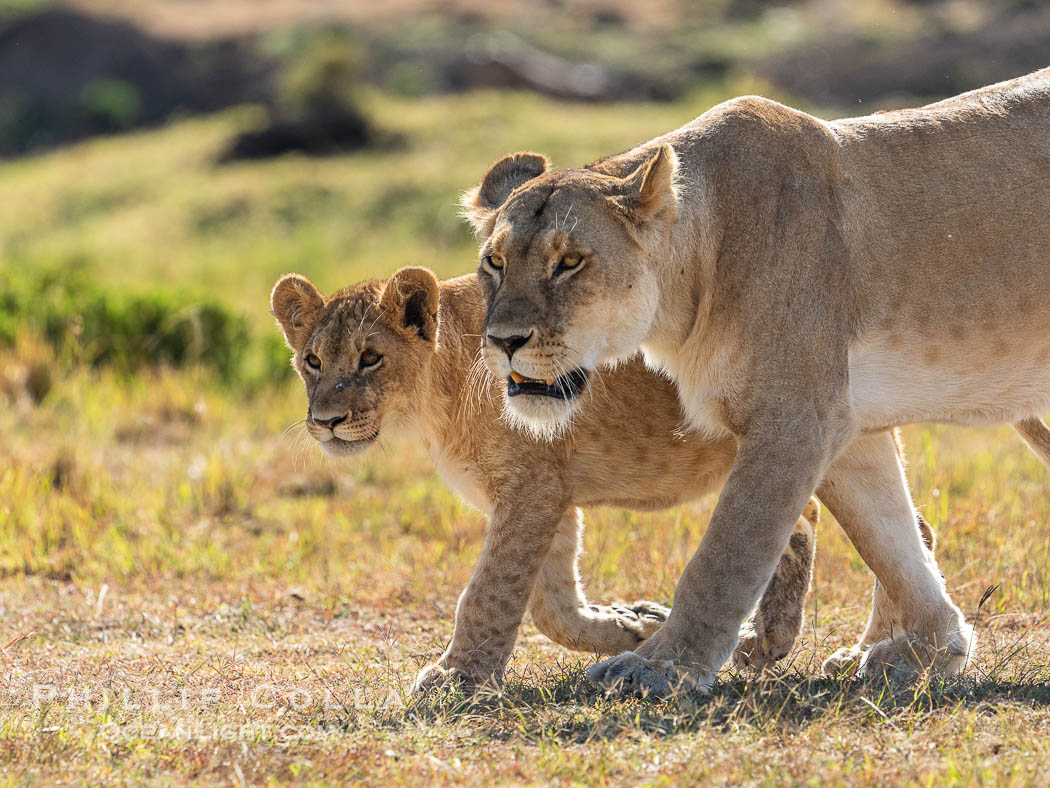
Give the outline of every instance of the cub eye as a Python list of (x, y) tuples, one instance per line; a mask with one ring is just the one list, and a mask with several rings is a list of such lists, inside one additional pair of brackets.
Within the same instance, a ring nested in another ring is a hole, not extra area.
[(321, 360), (316, 355), (311, 353), (305, 357), (305, 364), (312, 369), (317, 370), (321, 370)]
[(562, 257), (555, 268), (554, 273), (555, 275), (575, 270), (579, 268), (584, 260), (582, 256), (573, 254)]
[(378, 364), (383, 357), (371, 349), (367, 349), (361, 354), (359, 365), (362, 370), (368, 368), (372, 367)]
[(495, 272), (502, 273), (504, 266), (504, 261), (499, 256), (487, 255), (482, 259), (483, 266), (490, 270), (490, 272)]

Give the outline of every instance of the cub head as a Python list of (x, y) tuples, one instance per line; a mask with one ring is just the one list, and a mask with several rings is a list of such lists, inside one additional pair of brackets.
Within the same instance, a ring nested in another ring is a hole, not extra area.
[(437, 345), (439, 290), (434, 273), (422, 268), (403, 268), (386, 282), (368, 281), (340, 291), (326, 299), (307, 278), (294, 274), (283, 276), (271, 293), (271, 308), (293, 353), (293, 365), (305, 384), (308, 396), (307, 429), (329, 455), (340, 456), (357, 453), (376, 441), (384, 426), (408, 419), (420, 404), (422, 375)]
[(658, 281), (649, 258), (661, 244), (677, 212), (676, 157), (672, 147), (665, 144), (640, 152), (626, 171), (610, 174), (589, 169), (548, 172), (546, 157), (524, 152), (505, 157), (490, 168), (480, 185), (463, 196), (464, 211), (481, 238), (479, 280), (487, 305), (483, 344), (484, 358), (491, 373), (506, 381), (506, 414), (515, 424), (539, 436), (554, 437), (568, 425), (598, 366), (615, 364), (635, 354), (649, 333), (658, 303)]

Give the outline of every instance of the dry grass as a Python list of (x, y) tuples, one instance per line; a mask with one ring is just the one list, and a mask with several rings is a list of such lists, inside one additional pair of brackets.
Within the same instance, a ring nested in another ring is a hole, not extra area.
[[(484, 524), (437, 481), (419, 447), (398, 439), (352, 463), (327, 462), (294, 426), (304, 410), (298, 383), (245, 394), (192, 370), (162, 371), (127, 379), (105, 371), (54, 372), (40, 397), (25, 387), (54, 365), (46, 347), (27, 338), (0, 354), (0, 762), (6, 783), (374, 783), (640, 783), (1041, 784), (1050, 766), (1050, 678), (1046, 666), (1050, 588), (1049, 475), (1009, 431), (916, 427), (906, 430), (916, 500), (939, 532), (939, 557), (953, 595), (972, 619), (986, 588), (998, 586), (977, 619), (981, 647), (966, 677), (894, 688), (819, 679), (822, 657), (857, 637), (866, 616), (871, 577), (830, 517), (821, 526), (815, 582), (805, 634), (781, 673), (763, 682), (726, 672), (712, 694), (666, 703), (604, 700), (581, 677), (591, 658), (556, 648), (525, 624), (504, 693), (471, 701), (453, 696), (413, 706), (404, 695), (418, 667), (439, 653), (451, 634), (454, 603), (478, 553)], [(313, 162), (294, 159), (227, 170), (212, 169), (208, 157), (239, 116), (196, 121), (123, 140), (104, 140), (0, 171), (0, 249), (11, 264), (39, 264), (81, 254), (101, 282), (114, 286), (229, 285), (226, 303), (252, 311), (259, 331), (268, 330), (264, 297), (276, 273), (296, 268), (331, 286), (407, 263), (432, 263), (446, 274), (470, 267), (472, 241), (440, 212), (498, 152), (519, 147), (546, 148), (563, 165), (626, 146), (703, 108), (586, 108), (589, 139), (564, 122), (560, 105), (493, 95), (376, 106), (387, 122), (414, 141), (405, 151)], [(589, 512), (587, 575), (592, 599), (669, 599), (675, 580), (703, 533), (714, 499), (651, 516), (607, 510)], [(329, 190), (318, 205), (286, 222), (272, 206), (313, 184)], [(73, 204), (95, 209), (63, 214)]]
[[(1050, 680), (1046, 670), (1048, 538), (1045, 472), (1008, 431), (908, 430), (917, 500), (939, 531), (941, 560), (955, 597), (972, 617), (985, 587), (1000, 584), (978, 619), (981, 649), (965, 679), (894, 688), (819, 679), (819, 660), (857, 635), (866, 613), (869, 576), (830, 518), (823, 524), (806, 634), (781, 674), (762, 682), (727, 672), (712, 695), (668, 703), (604, 701), (581, 676), (590, 657), (560, 650), (526, 625), (504, 694), (471, 700), (453, 696), (414, 706), (404, 694), (419, 666), (439, 653), (451, 632), (454, 604), (479, 548), (483, 522), (445, 491), (416, 446), (397, 440), (356, 463), (331, 464), (284, 427), (299, 417), (301, 394), (294, 385), (244, 405), (194, 373), (168, 372), (130, 382), (83, 372), (61, 381), (42, 404), (7, 408), (0, 417), (0, 560), (0, 638), (3, 649), (0, 758), (11, 781), (247, 782), (363, 780), (371, 782), (605, 782), (655, 780), (787, 784), (815, 779), (867, 784), (1031, 783), (1050, 763), (1044, 732), (1049, 724)], [(713, 499), (655, 516), (592, 511), (586, 572), (593, 598), (667, 598), (709, 515)]]

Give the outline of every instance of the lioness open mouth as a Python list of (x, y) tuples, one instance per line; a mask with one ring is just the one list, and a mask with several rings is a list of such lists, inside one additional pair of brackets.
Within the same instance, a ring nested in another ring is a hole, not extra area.
[(527, 377), (513, 371), (507, 379), (507, 390), (508, 396), (531, 395), (545, 396), (557, 399), (570, 400), (576, 397), (585, 387), (587, 383), (587, 373), (581, 369), (576, 369), (556, 379), (536, 379)]

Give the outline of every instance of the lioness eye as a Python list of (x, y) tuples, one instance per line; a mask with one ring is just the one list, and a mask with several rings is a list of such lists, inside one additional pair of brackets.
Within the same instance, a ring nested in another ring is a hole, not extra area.
[(363, 369), (374, 366), (381, 360), (381, 356), (373, 350), (367, 348), (362, 354), (360, 358), (360, 368)]
[(321, 366), (321, 360), (314, 354), (308, 354), (305, 358), (306, 365), (315, 370), (320, 370)]
[(565, 255), (559, 262), (555, 269), (555, 274), (573, 270), (577, 268), (581, 265), (583, 258), (579, 255)]
[(502, 259), (488, 254), (484, 259), (484, 263), (491, 268), (498, 271), (502, 270), (504, 266)]

